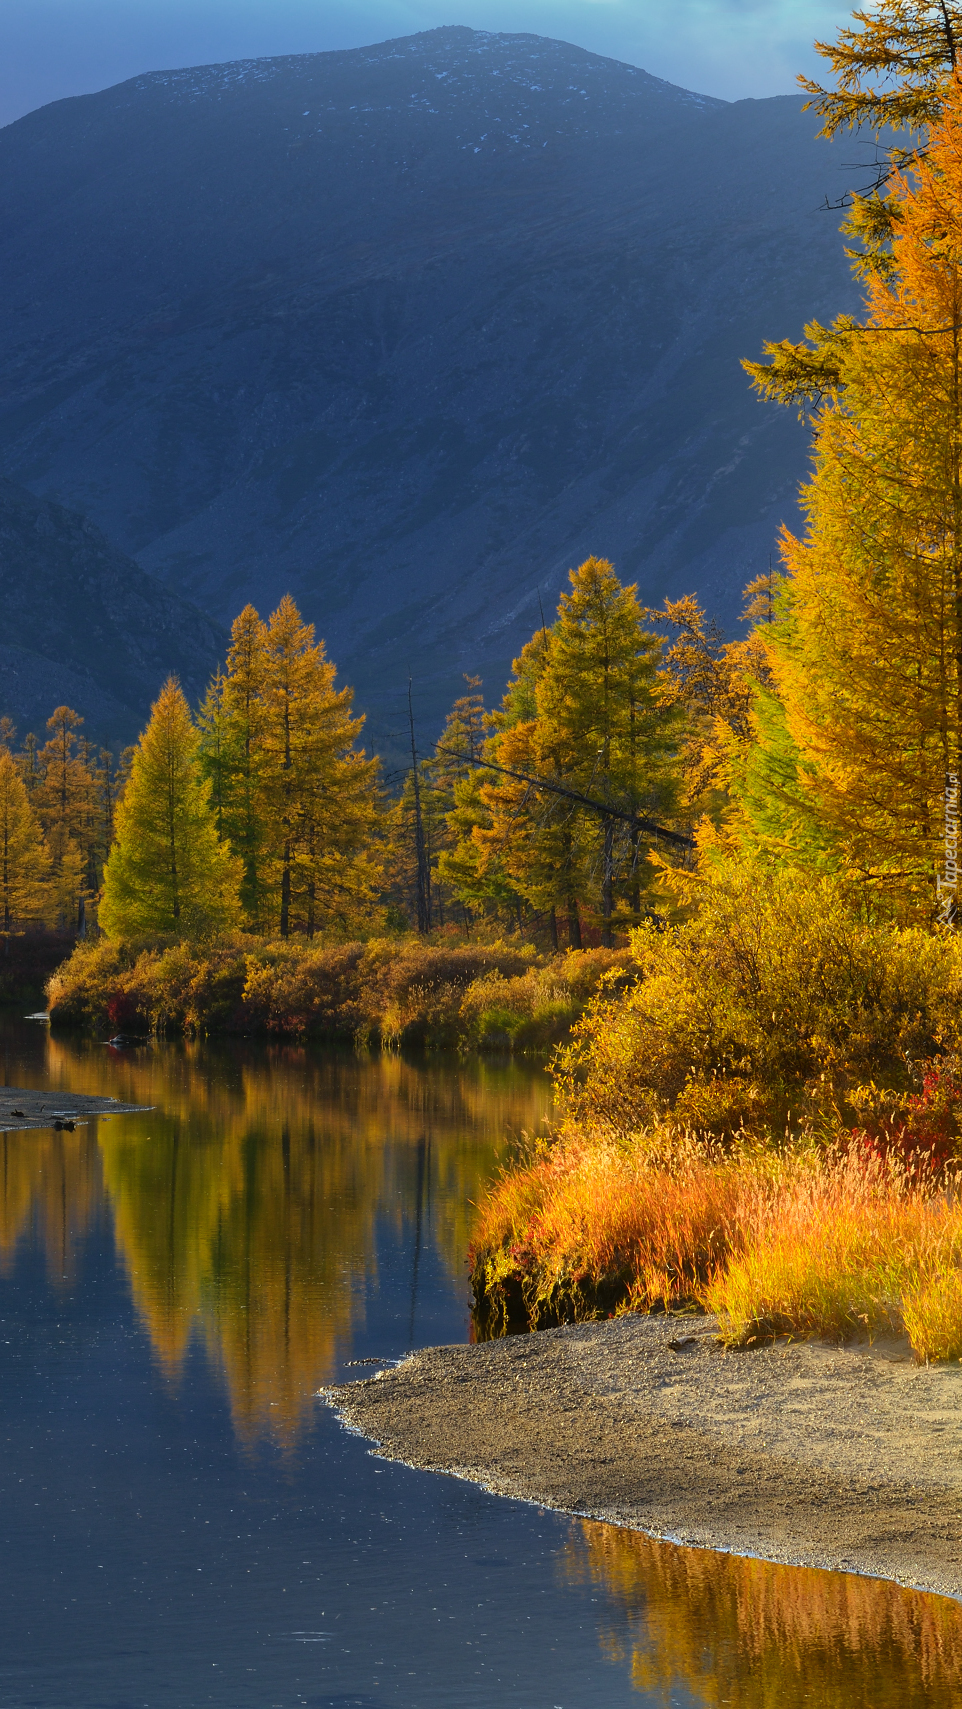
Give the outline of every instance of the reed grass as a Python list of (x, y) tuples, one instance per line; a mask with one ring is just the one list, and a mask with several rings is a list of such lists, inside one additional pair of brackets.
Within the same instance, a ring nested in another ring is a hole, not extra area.
[(962, 1207), (944, 1169), (912, 1167), (860, 1139), (826, 1150), (807, 1144), (777, 1154), (752, 1145), (724, 1154), (712, 1142), (664, 1135), (625, 1146), (568, 1139), (500, 1178), (480, 1207), (470, 1256), (481, 1333), (656, 1308), (714, 1312), (725, 1343), (744, 1346), (779, 1335), (847, 1337), (906, 1332), (919, 1360), (962, 1358)]

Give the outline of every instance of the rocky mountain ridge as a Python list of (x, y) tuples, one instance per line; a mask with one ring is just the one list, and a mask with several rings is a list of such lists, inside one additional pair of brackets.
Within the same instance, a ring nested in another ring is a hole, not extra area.
[(730, 619), (742, 585), (766, 563), (779, 521), (792, 517), (806, 458), (804, 434), (789, 414), (757, 405), (738, 364), (767, 335), (800, 334), (803, 320), (854, 306), (835, 218), (817, 210), (841, 185), (841, 159), (793, 98), (723, 104), (560, 42), (450, 27), (360, 50), (160, 73), (39, 110), (0, 132), (0, 262), (9, 310), (0, 322), (0, 461), (21, 484), (81, 511), (154, 576), (225, 624), (248, 598), (267, 611), (288, 588), (325, 637), (344, 679), (355, 683), (375, 741), (388, 743), (410, 669), (424, 727), (436, 724), (466, 671), (480, 671), (495, 697), (517, 648), (564, 585), (567, 569), (592, 551), (609, 556), (650, 602), (693, 587)]

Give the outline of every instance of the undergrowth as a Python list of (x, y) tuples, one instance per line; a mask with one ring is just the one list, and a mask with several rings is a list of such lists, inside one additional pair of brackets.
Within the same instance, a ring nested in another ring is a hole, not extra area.
[(666, 1309), (715, 1312), (728, 1343), (745, 1344), (776, 1335), (907, 1333), (919, 1358), (962, 1358), (962, 1078), (962, 943), (953, 933), (902, 927), (878, 915), (839, 878), (774, 870), (757, 860), (728, 857), (688, 875), (689, 913), (674, 923), (646, 926), (631, 934), (635, 978), (616, 991), (604, 983), (556, 1057), (559, 1133), (502, 1174), (478, 1207), (471, 1253), (478, 1329), (483, 1334), (629, 1311)]
[(237, 1033), (327, 1037), (385, 1045), (427, 1045), (439, 1048), (546, 1051), (565, 1038), (603, 980), (625, 983), (628, 952), (595, 949), (543, 959), (529, 947), (508, 944), (447, 946), (394, 938), (330, 944), (297, 940), (260, 942), (241, 935), (207, 944), (128, 944), (104, 939), (80, 946), (47, 984), (52, 1024), (127, 1032)]

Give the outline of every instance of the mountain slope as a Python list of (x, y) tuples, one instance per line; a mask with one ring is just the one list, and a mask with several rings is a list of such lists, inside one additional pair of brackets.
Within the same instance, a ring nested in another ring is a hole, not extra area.
[(84, 510), (127, 552), (224, 622), (249, 598), (265, 609), (288, 587), (318, 626), (382, 740), (410, 668), (419, 680), (423, 715), (436, 720), (466, 670), (481, 669), (497, 690), (514, 650), (583, 555), (603, 552), (652, 599), (695, 585), (728, 616), (742, 584), (766, 562), (778, 521), (791, 513), (806, 454), (798, 423), (753, 401), (737, 358), (854, 302), (833, 216), (815, 210), (840, 184), (838, 159), (793, 98), (725, 105), (664, 84), (637, 70), (546, 39), (441, 29), (369, 49), (158, 74), (43, 109), (0, 132), (0, 260), (10, 308), (0, 325), (0, 459), (20, 481)]
[(4, 613), (0, 646), (0, 714), (12, 717), (23, 735), (29, 728), (42, 735), (45, 721), (57, 705), (67, 702), (84, 717), (88, 737), (104, 742), (132, 740), (144, 722), (151, 701), (169, 672), (177, 672), (188, 693), (198, 699), (224, 651), (226, 638), (218, 626), (116, 549), (85, 519), (0, 478), (0, 609)]

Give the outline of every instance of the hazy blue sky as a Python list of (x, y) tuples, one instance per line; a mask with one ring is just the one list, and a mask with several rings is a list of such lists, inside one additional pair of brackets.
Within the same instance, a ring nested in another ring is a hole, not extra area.
[(477, 29), (527, 31), (554, 36), (635, 64), (678, 84), (731, 99), (791, 92), (796, 72), (814, 67), (813, 38), (831, 36), (851, 8), (828, 0), (0, 0), (0, 124), (55, 98), (96, 90), (146, 70), (238, 58), (359, 46), (443, 24), (465, 24)]

